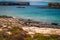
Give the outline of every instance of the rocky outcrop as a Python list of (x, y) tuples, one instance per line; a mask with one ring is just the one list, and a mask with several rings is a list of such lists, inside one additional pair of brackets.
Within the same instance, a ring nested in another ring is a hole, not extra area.
[(29, 2), (0, 2), (0, 5), (18, 5), (25, 6), (29, 6), (30, 5)]
[(0, 14), (0, 18), (14, 18), (10, 16), (4, 16), (6, 15), (1, 16)]
[[(41, 34), (47, 34), (48, 35), (48, 34), (55, 34), (58, 35), (59, 38), (60, 38), (60, 28), (59, 29), (55, 27), (60, 27), (59, 25), (55, 24), (55, 23), (49, 24), (49, 23), (44, 23), (44, 22), (37, 22), (37, 21), (34, 21), (29, 19), (27, 20), (27, 19), (15, 18), (15, 17), (2, 16), (0, 17), (0, 40), (28, 40), (28, 39), (30, 40), (31, 39), (32, 40), (32, 39), (35, 40), (35, 36), (33, 36), (33, 35), (36, 35), (35, 33), (39, 33), (39, 34), (41, 33)], [(39, 37), (40, 38), (40, 36), (43, 36), (43, 35), (38, 35), (36, 36), (37, 38)], [(56, 37), (53, 35), (54, 38), (53, 39), (55, 39)], [(46, 37), (42, 37), (42, 39)], [(48, 39), (46, 38), (46, 40)], [(51, 27), (51, 28), (48, 28)], [(32, 35), (32, 34), (34, 34)], [(47, 36), (48, 37), (48, 36)], [(57, 38), (58, 39), (58, 38)], [(38, 40), (38, 39), (37, 39)], [(60, 39), (59, 39), (60, 40)]]
[(37, 33), (46, 34), (55, 34), (60, 35), (60, 29), (50, 28), (44, 28), (32, 27), (22, 27), (23, 29), (24, 30), (28, 32), (28, 34), (33, 34)]
[(60, 3), (58, 2), (50, 2), (49, 4), (48, 2), (48, 7), (51, 8), (60, 8)]

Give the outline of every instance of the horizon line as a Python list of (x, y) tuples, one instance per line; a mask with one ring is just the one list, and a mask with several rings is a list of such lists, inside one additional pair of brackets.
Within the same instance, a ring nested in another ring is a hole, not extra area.
[[(0, 1), (0, 2), (53, 2), (53, 1)], [(54, 1), (55, 2), (55, 1)], [(57, 1), (56, 2), (57, 2)]]

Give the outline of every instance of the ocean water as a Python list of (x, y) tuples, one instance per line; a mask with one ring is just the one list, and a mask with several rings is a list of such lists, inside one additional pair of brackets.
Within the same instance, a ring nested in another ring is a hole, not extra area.
[(0, 6), (0, 15), (5, 15), (17, 17), (19, 18), (30, 19), (38, 21), (47, 22), (51, 22), (60, 23), (60, 9), (48, 8), (37, 8), (37, 6), (25, 6), (25, 8), (16, 8), (20, 6)]

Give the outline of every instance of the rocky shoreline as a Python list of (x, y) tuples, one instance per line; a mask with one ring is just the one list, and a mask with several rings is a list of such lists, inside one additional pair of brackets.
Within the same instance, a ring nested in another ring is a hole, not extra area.
[[(28, 19), (27, 21), (27, 19), (17, 18), (9, 16), (0, 16), (0, 40), (29, 40), (27, 39), (31, 40), (29, 39), (34, 40), (35, 40), (35, 37), (37, 37), (36, 39), (38, 40), (38, 38), (42, 40), (46, 40), (45, 39), (47, 40), (46, 36), (47, 37), (49, 37), (48, 40), (52, 38), (53, 39), (55, 40), (55, 39), (59, 40), (58, 39), (60, 40), (60, 25), (59, 25), (55, 23), (50, 24), (50, 23), (39, 22)], [(40, 38), (41, 36), (42, 38), (43, 39)], [(35, 36), (35, 35), (36, 35), (37, 36)], [(52, 34), (52, 37), (51, 36)]]
[(1, 18), (6, 19), (6, 21), (11, 22), (13, 25), (14, 23), (14, 22), (18, 24), (20, 24), (26, 26), (31, 26), (29, 27), (33, 26), (41, 28), (60, 28), (60, 24), (56, 23), (52, 23), (42, 22), (36, 21), (29, 19), (18, 18), (10, 16), (8, 16), (2, 15), (4, 16), (0, 16), (0, 18), (0, 20), (5, 21), (1, 19)]

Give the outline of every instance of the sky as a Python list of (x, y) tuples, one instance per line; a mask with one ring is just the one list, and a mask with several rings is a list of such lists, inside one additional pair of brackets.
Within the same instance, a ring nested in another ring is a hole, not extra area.
[(1, 1), (38, 1), (49, 2), (60, 2), (60, 0), (0, 0)]
[(60, 0), (0, 0), (1, 1), (21, 1), (26, 2), (30, 2), (31, 5), (47, 5), (48, 3), (46, 2), (60, 2)]

